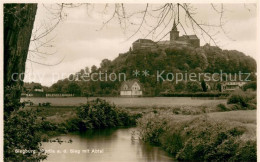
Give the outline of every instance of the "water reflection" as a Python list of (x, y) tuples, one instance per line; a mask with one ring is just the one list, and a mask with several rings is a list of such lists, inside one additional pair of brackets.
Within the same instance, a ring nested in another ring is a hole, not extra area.
[[(60, 144), (56, 143), (48, 143), (44, 142), (43, 146), (46, 151), (51, 149), (56, 151), (56, 153), (49, 154), (47, 161), (65, 161), (78, 161), (109, 162), (120, 162), (124, 161), (129, 162), (162, 162), (173, 161), (172, 157), (171, 157), (165, 152), (161, 148), (152, 146), (141, 141), (136, 136), (133, 138), (131, 138), (131, 134), (136, 128), (125, 128), (123, 129), (112, 129), (100, 130), (88, 131), (84, 133), (78, 133), (61, 136), (62, 140), (67, 140), (71, 139), (74, 141), (71, 143), (64, 143)], [(58, 150), (65, 151), (68, 153), (57, 153), (57, 149)], [(76, 150), (82, 151), (79, 154)], [(88, 150), (90, 152), (82, 152)], [(96, 151), (98, 152), (93, 152), (93, 150)]]

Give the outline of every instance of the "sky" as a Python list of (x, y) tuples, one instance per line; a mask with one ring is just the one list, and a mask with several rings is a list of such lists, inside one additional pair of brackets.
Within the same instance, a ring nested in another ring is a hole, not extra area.
[[(144, 12), (139, 12), (146, 10), (146, 4), (124, 4), (124, 10), (126, 19), (119, 19), (116, 17), (107, 23), (104, 23), (111, 18), (115, 11), (114, 4), (104, 5), (106, 4), (94, 4), (90, 5), (82, 5), (78, 7), (64, 8), (62, 14), (62, 19), (52, 31), (40, 40), (30, 42), (30, 50), (26, 64), (25, 78), (24, 82), (38, 82), (45, 86), (50, 86), (57, 81), (77, 72), (86, 67), (90, 67), (95, 64), (98, 68), (103, 59), (108, 59), (112, 60), (122, 53), (127, 52), (131, 46), (132, 42), (140, 38), (144, 38), (151, 39), (155, 41), (164, 40), (169, 40), (169, 34), (166, 34), (172, 29), (173, 19), (177, 20), (177, 13), (171, 13), (166, 15), (163, 23), (158, 27), (156, 31), (147, 36), (147, 35), (158, 23), (156, 16), (160, 15), (159, 8), (164, 4), (149, 4), (147, 13), (144, 21), (142, 21)], [(257, 52), (256, 43), (257, 22), (256, 5), (252, 4), (223, 4), (223, 14), (218, 14), (221, 10), (221, 4), (214, 5), (215, 10), (210, 4), (192, 4), (190, 10), (193, 14), (194, 19), (199, 23), (204, 24), (217, 25), (220, 21), (220, 16), (223, 23), (222, 28), (205, 26), (205, 30), (213, 37), (219, 47), (223, 49), (234, 50), (240, 51), (256, 59)], [(32, 37), (39, 35), (47, 29), (51, 29), (58, 20), (56, 17), (60, 7), (55, 4), (51, 5), (39, 4), (35, 20), (34, 28)], [(202, 36), (200, 28), (195, 27), (195, 31), (189, 22), (185, 17), (185, 12), (180, 9), (180, 14), (179, 19), (185, 30), (185, 32), (179, 24), (177, 27), (181, 35), (188, 34), (195, 34), (200, 38), (202, 47), (206, 42), (212, 45), (216, 45), (204, 34)], [(123, 8), (117, 8), (120, 14)], [(40, 45), (44, 45), (35, 49), (36, 45)], [(143, 23), (139, 30), (139, 25)]]

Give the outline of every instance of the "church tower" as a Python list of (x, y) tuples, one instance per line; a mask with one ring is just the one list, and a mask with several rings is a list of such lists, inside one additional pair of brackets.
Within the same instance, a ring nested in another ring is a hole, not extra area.
[(179, 37), (179, 31), (177, 30), (177, 26), (175, 22), (175, 19), (173, 25), (171, 32), (170, 30), (170, 41), (174, 41), (178, 39)]

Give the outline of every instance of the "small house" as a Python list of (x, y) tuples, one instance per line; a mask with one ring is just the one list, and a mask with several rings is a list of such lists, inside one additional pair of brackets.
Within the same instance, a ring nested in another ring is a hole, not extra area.
[(120, 91), (120, 96), (142, 96), (142, 89), (141, 85), (139, 81), (135, 79), (136, 80), (132, 80), (124, 81), (121, 86)]

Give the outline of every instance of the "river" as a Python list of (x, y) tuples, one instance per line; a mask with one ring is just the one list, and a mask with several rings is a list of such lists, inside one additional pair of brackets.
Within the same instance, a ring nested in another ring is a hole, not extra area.
[[(68, 162), (79, 162), (83, 161), (96, 162), (168, 162), (173, 161), (173, 158), (159, 147), (152, 146), (149, 144), (145, 143), (138, 139), (138, 135), (136, 132), (136, 128), (121, 128), (119, 129), (107, 129), (101, 130), (87, 131), (83, 133), (75, 133), (61, 136), (57, 137), (66, 142), (62, 142), (60, 145), (58, 142), (42, 142), (42, 146), (45, 150), (49, 152), (49, 155), (46, 162), (55, 162), (59, 161)], [(59, 149), (62, 153), (56, 153)], [(72, 138), (72, 143), (68, 142)], [(56, 137), (52, 139), (56, 139)]]

